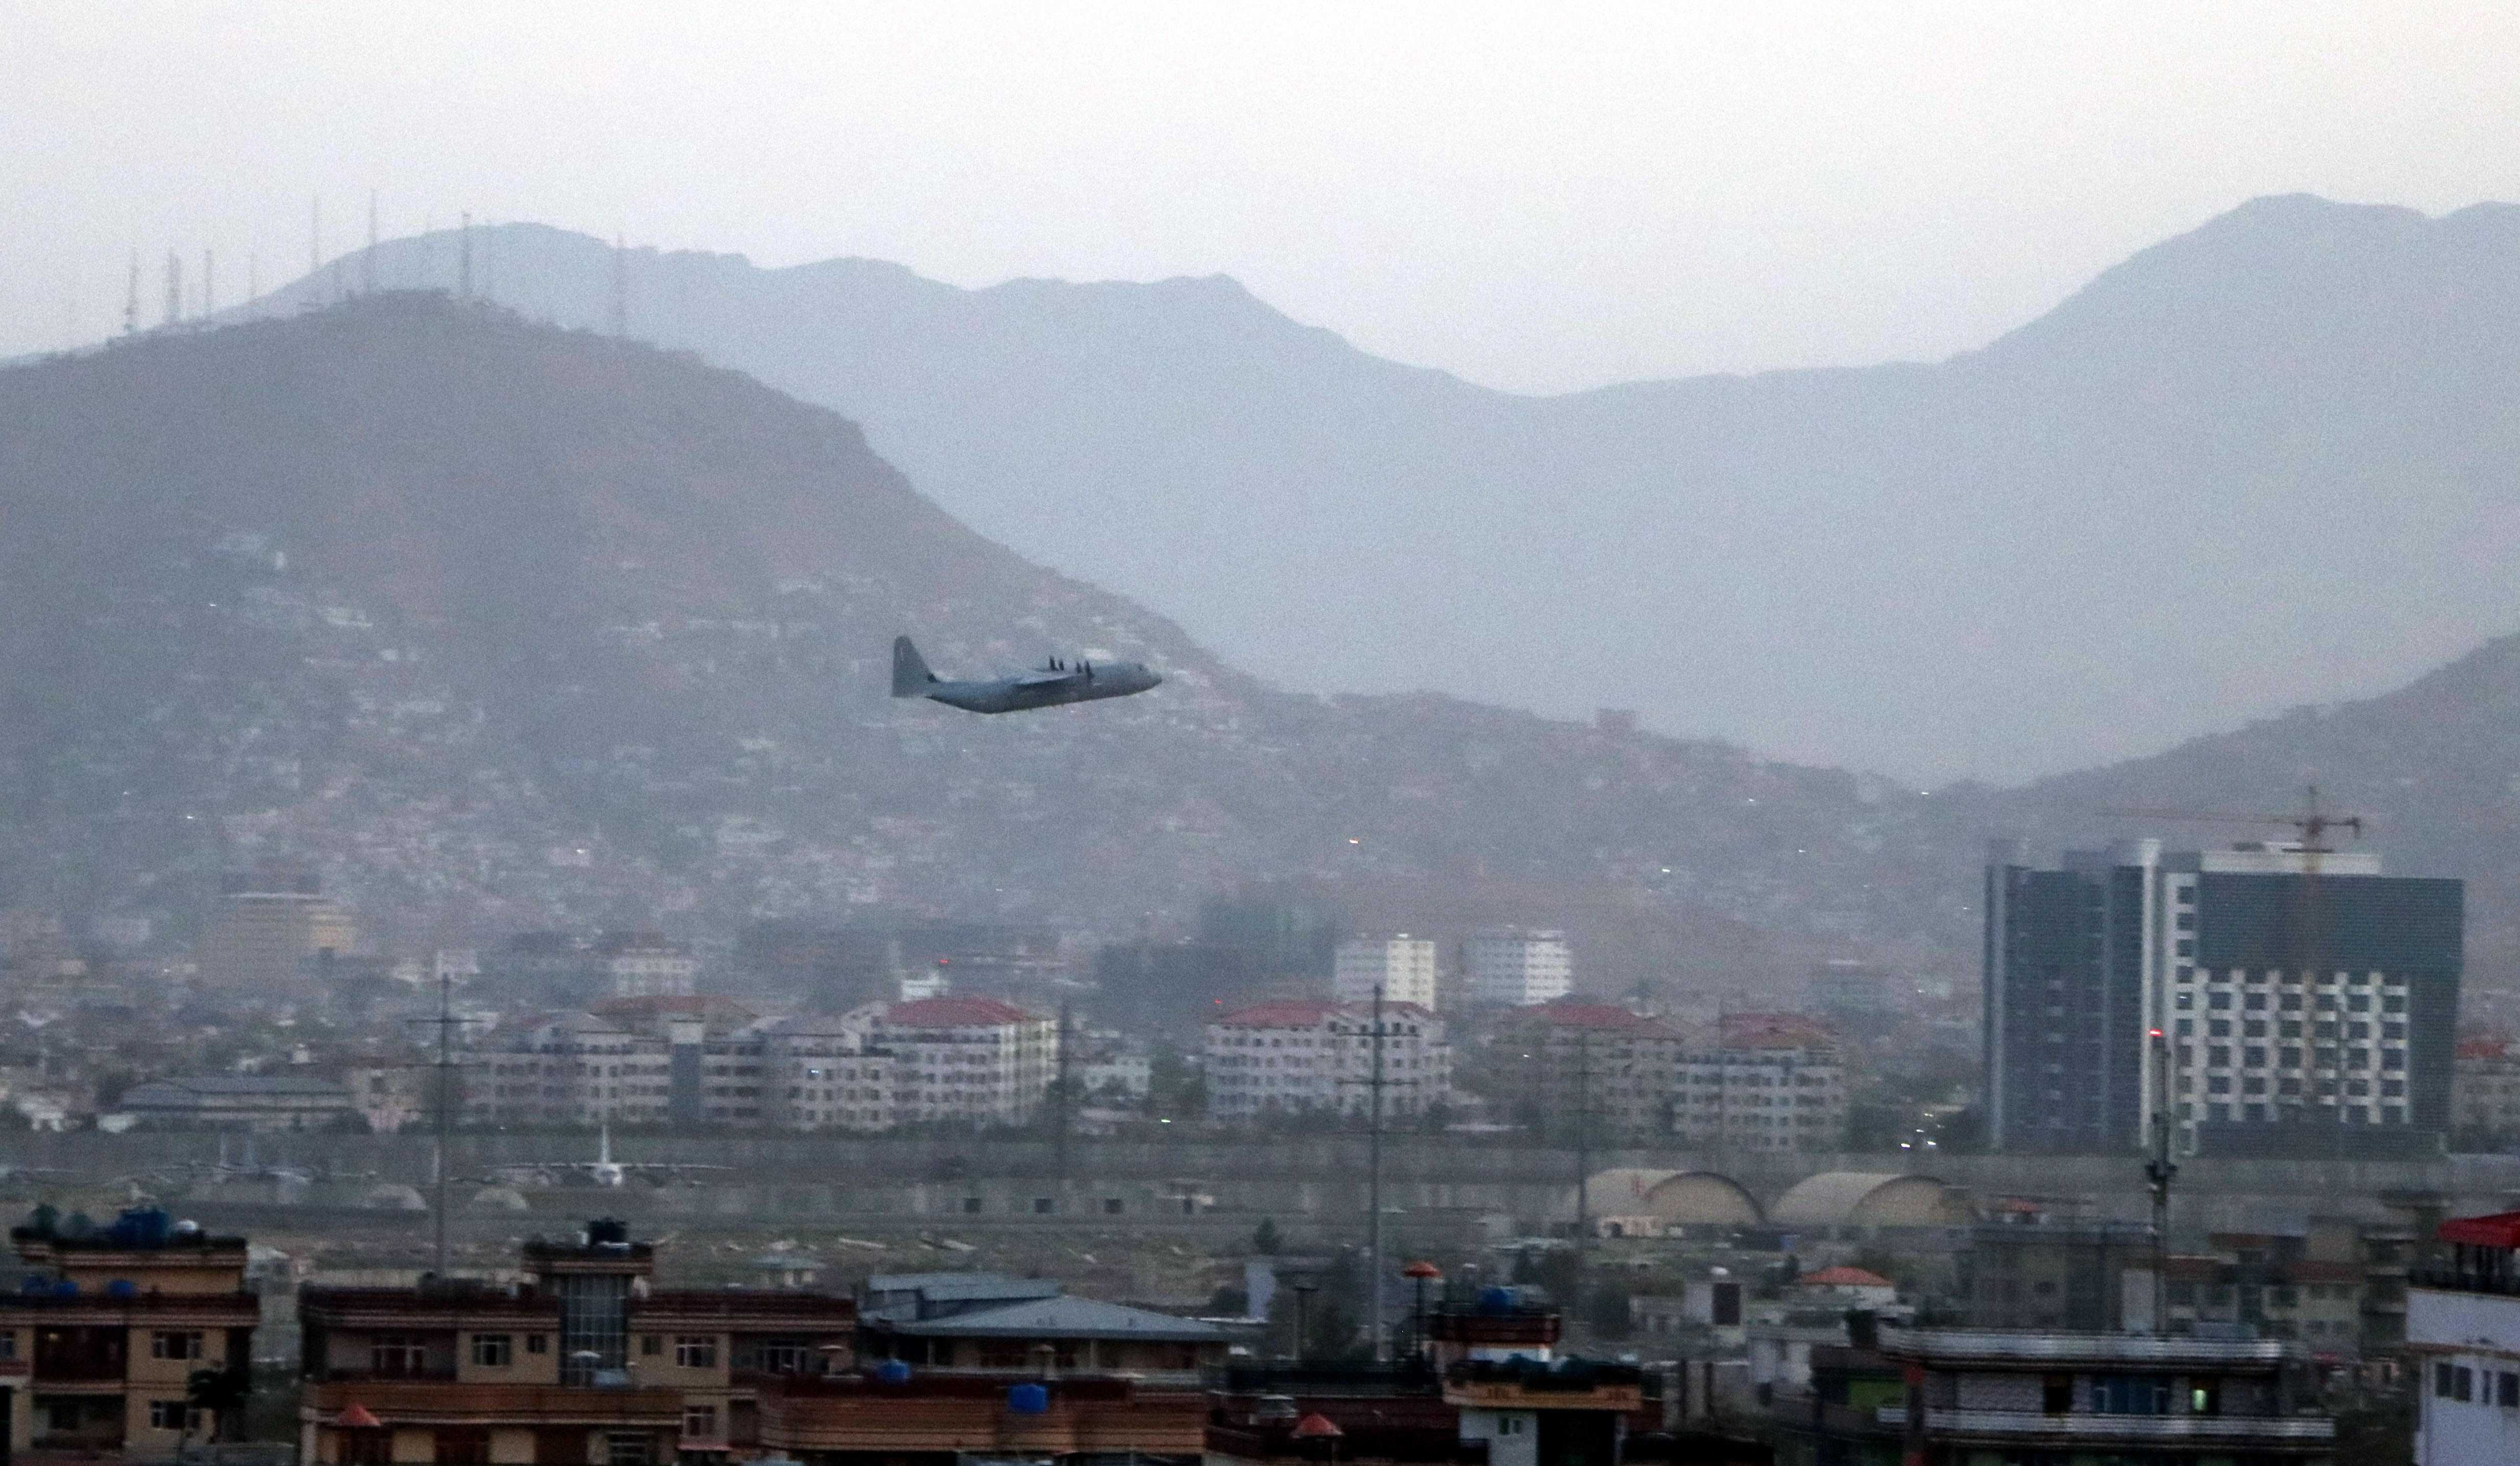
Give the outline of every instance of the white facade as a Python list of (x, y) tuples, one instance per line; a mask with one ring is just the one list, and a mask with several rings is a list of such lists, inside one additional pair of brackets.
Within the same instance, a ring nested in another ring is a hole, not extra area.
[(1571, 992), (1571, 952), (1563, 932), (1508, 930), (1474, 935), (1463, 944), (1463, 975), (1472, 998), (1479, 1002), (1512, 1006), (1525, 1006), (1558, 1000)]
[(2408, 1342), (2420, 1407), (2413, 1458), (2418, 1466), (2495, 1466), (2498, 1463), (2520, 1463), (2520, 1298), (2498, 1293), (2418, 1286), (2408, 1290)]
[[(1375, 1048), (1371, 1005), (1300, 1000), (1267, 1003), (1234, 1012), (1207, 1026), (1203, 1055), (1210, 1112), (1220, 1119), (1247, 1119), (1266, 1114), (1316, 1111), (1361, 1112), (1371, 1106)], [(1450, 1099), (1450, 1053), (1441, 1020), (1420, 1005), (1385, 1002), (1381, 1043), (1385, 1115), (1413, 1115)]]
[(465, 1110), (471, 1123), (504, 1126), (659, 1124), (668, 1119), (670, 1053), (667, 1043), (585, 1013), (562, 1013), (501, 1030), (490, 1037), (489, 1050), (469, 1060)]
[(1842, 1144), (1848, 1115), (1843, 1066), (1834, 1051), (1812, 1049), (1768, 1050), (1721, 1048), (1681, 1054), (1673, 1070), (1670, 1108), (1671, 1129), (1687, 1144), (1734, 1151), (1828, 1151)]
[(1057, 1021), (991, 999), (937, 998), (893, 1005), (872, 1024), (869, 1041), (894, 1056), (894, 1122), (956, 1121), (982, 1125), (1022, 1123), (1038, 1113), (1056, 1077), (1058, 1038)]
[(1340, 1003), (1371, 1003), (1378, 984), (1385, 1003), (1413, 1003), (1431, 1012), (1437, 1007), (1436, 942), (1400, 933), (1382, 937), (1353, 939), (1339, 943), (1334, 957), (1333, 999)]
[(659, 939), (632, 939), (603, 944), (597, 954), (605, 964), (612, 998), (686, 997), (693, 995), (699, 962), (688, 947)]

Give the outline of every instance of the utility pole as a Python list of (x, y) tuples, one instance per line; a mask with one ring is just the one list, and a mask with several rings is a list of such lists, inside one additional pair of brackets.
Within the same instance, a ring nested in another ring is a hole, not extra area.
[(1370, 1033), (1371, 1056), (1368, 1076), (1360, 1080), (1341, 1078), (1339, 1084), (1360, 1084), (1369, 1089), (1369, 1200), (1368, 1256), (1371, 1273), (1369, 1335), (1377, 1362), (1387, 1362), (1390, 1355), (1386, 1329), (1385, 1217), (1382, 1193), (1385, 1092), (1398, 1084), (1416, 1082), (1389, 1079), (1384, 1048), (1388, 1030), (1385, 1020), (1386, 988), (1379, 980), (1372, 989)]
[(1072, 1124), (1073, 1099), (1071, 1086), (1071, 1005), (1063, 1000), (1058, 1012), (1057, 1038), (1055, 1093), (1052, 1108), (1057, 1175), (1063, 1185), (1070, 1180), (1070, 1159), (1069, 1146)]
[(2166, 1313), (2169, 1213), (2172, 1181), (2179, 1170), (2172, 1158), (2174, 1129), (2170, 1109), (2169, 1058), (2171, 1052), (2163, 1029), (2155, 1028), (2148, 1034), (2154, 1057), (2154, 1100), (2151, 1133), (2151, 1154), (2144, 1169), (2151, 1195), (2152, 1309), (2152, 1332), (2165, 1338), (2170, 1332)]
[(215, 311), (215, 289), (214, 252), (210, 247), (203, 247), (203, 260), (201, 318), (206, 323)]
[(167, 255), (165, 275), (163, 326), (170, 329), (180, 324), (182, 313), (182, 264), (176, 252), (170, 248)]
[(1387, 1362), (1389, 1355), (1385, 1325), (1384, 1289), (1384, 1219), (1382, 1207), (1382, 1154), (1383, 1095), (1386, 1083), (1384, 1065), (1384, 983), (1377, 980), (1372, 992), (1370, 1127), (1370, 1203), (1372, 1210), (1370, 1236), (1372, 1286), (1370, 1335), (1376, 1363)]
[(438, 1054), (432, 1066), (436, 1072), (434, 1145), (434, 1272), (441, 1280), (446, 1276), (448, 1265), (449, 1168), (448, 1152), (455, 1095), (453, 1078), (457, 1065), (452, 1053), (452, 1034), (466, 1021), (452, 1012), (451, 997), (454, 972), (443, 964), (439, 966), (440, 1009), (434, 1017), (408, 1020), (436, 1028)]
[(128, 335), (137, 333), (140, 270), (137, 248), (131, 251), (124, 318), (124, 333)]
[(1578, 1211), (1575, 1245), (1579, 1264), (1585, 1255), (1590, 1233), (1589, 1180), (1591, 1172), (1591, 1129), (1592, 1115), (1589, 1092), (1591, 1075), (1590, 1052), (1590, 1029), (1579, 1030), (1576, 1121), (1578, 1182)]

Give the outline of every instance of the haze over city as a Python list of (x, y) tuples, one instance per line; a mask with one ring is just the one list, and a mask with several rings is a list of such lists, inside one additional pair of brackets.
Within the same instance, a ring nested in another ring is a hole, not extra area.
[(0, 7), (0, 1209), (24, 1278), (0, 1296), (0, 1456), (227, 1466), (1298, 1466), (2520, 1462), (2520, 499), (2516, 20), (2452, 7)]

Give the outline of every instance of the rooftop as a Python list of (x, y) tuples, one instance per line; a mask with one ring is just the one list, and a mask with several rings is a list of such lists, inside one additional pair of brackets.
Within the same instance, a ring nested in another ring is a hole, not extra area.
[(995, 999), (944, 997), (915, 1000), (894, 1005), (886, 1010), (879, 1021), (884, 1027), (976, 1027), (1029, 1024), (1045, 1021), (1041, 1016)]
[(1971, 1363), (2040, 1365), (2073, 1362), (2273, 1369), (2286, 1357), (2287, 1343), (2273, 1339), (2211, 1339), (2198, 1337), (1994, 1328), (1912, 1328), (1886, 1324), (1879, 1329), (1878, 1349), (1886, 1356), (1928, 1364)]
[(933, 1319), (887, 1321), (882, 1325), (899, 1334), (922, 1337), (1012, 1338), (1026, 1339), (1086, 1338), (1196, 1343), (1225, 1342), (1224, 1330), (1203, 1321), (1087, 1299), (1062, 1296), (1033, 1300)]

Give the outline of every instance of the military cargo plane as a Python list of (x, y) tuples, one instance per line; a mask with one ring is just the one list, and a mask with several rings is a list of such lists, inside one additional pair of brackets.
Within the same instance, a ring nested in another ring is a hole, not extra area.
[(986, 681), (942, 680), (933, 675), (908, 636), (901, 636), (894, 643), (892, 693), (894, 697), (924, 697), (975, 713), (996, 714), (1129, 695), (1150, 689), (1163, 680), (1142, 663), (1067, 663), (1054, 656), (1043, 669)]

